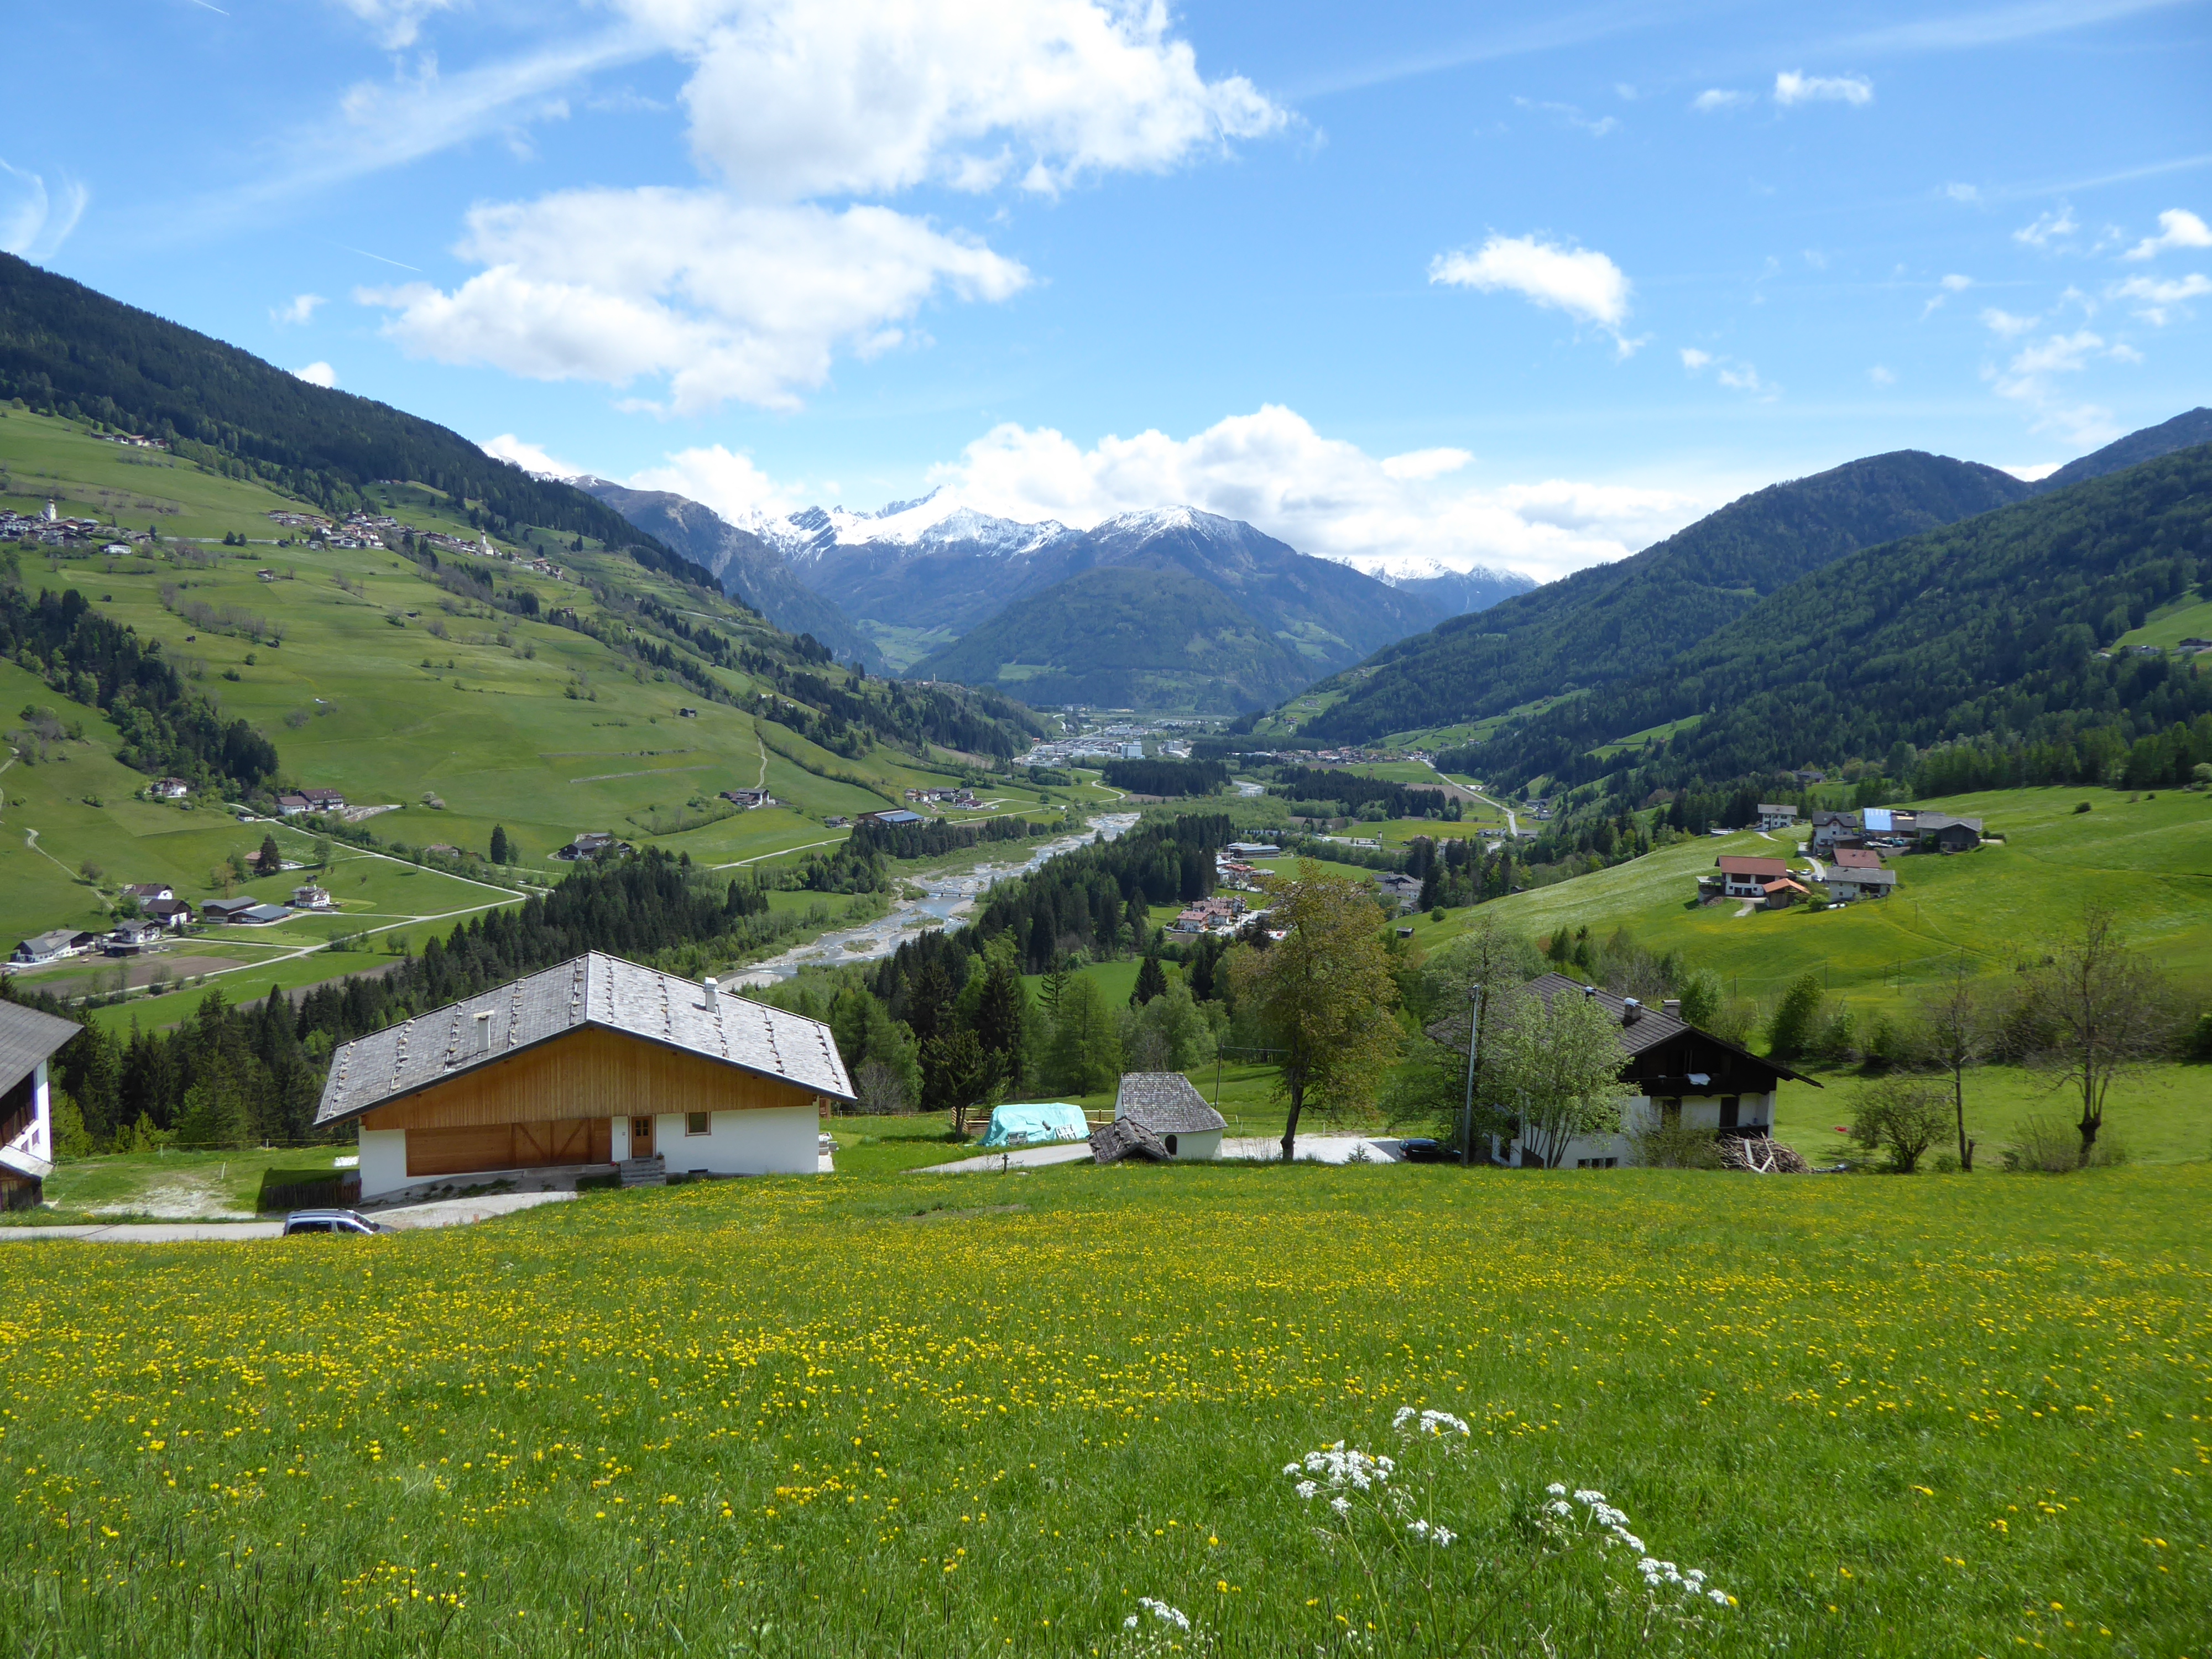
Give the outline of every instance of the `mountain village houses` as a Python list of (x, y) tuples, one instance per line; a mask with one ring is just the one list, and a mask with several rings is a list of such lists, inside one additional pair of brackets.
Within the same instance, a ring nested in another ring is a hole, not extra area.
[(853, 1103), (855, 1093), (827, 1024), (619, 958), (593, 951), (490, 991), (352, 1041), (335, 1049), (314, 1124), (319, 1131), (353, 1125), (358, 1133), (360, 1196), (365, 1200), (502, 1177), (567, 1178), (619, 1169), (625, 1185), (657, 1182), (671, 1175), (811, 1174), (819, 1170), (819, 1117), (826, 1103)]
[[(1717, 873), (1699, 878), (1700, 896), (1705, 902), (1732, 899), (1766, 908), (1782, 908), (1811, 896), (1814, 884), (1826, 885), (1832, 903), (1885, 898), (1899, 887), (1899, 875), (1886, 860), (1914, 854), (1944, 855), (1971, 852), (1983, 844), (1984, 820), (1924, 811), (1869, 807), (1855, 811), (1817, 811), (1811, 814), (1811, 833), (1801, 854), (1807, 868), (1793, 870), (1790, 857), (1724, 854), (1716, 860)], [(1796, 821), (1794, 806), (1760, 805), (1759, 811), (1762, 831), (1791, 829)]]

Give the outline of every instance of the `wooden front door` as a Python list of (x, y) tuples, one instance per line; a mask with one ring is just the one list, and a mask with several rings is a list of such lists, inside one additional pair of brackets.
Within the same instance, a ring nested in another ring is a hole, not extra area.
[(655, 1119), (650, 1116), (634, 1116), (631, 1120), (629, 1156), (634, 1158), (649, 1158), (654, 1154), (653, 1131)]

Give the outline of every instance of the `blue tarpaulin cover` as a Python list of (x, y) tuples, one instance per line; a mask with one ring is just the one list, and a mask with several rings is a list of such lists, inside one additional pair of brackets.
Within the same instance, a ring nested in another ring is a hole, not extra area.
[(1864, 808), (1863, 820), (1866, 830), (1872, 833), (1893, 833), (1893, 816), (1888, 809)]
[(987, 1133), (981, 1143), (985, 1148), (1086, 1139), (1091, 1131), (1081, 1107), (1067, 1103), (1005, 1103), (994, 1109)]

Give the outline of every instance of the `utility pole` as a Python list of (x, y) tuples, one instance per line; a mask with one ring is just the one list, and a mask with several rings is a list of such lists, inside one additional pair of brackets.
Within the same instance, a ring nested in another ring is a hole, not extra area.
[(1472, 1097), (1475, 1075), (1482, 987), (1479, 981), (1470, 988), (1470, 1024), (1466, 1091), (1462, 1124), (1462, 1168), (1471, 1164), (1472, 1118)]

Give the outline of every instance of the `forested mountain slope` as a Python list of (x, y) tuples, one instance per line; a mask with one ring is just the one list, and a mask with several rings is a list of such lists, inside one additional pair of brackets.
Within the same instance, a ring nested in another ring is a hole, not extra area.
[(1210, 584), (1179, 572), (1112, 566), (1090, 571), (1013, 604), (957, 642), (915, 665), (911, 675), (997, 688), (1037, 707), (1073, 702), (1131, 708), (1183, 708), (1212, 713), (1240, 713), (1267, 707), (1294, 691), (1310, 677), (1307, 662)]
[(617, 511), (630, 524), (714, 573), (727, 592), (757, 609), (779, 628), (789, 633), (811, 635), (844, 661), (860, 660), (878, 672), (885, 666), (874, 645), (859, 632), (836, 602), (807, 586), (793, 573), (781, 550), (758, 535), (728, 523), (705, 505), (671, 492), (635, 490), (602, 478), (586, 477), (574, 481), (577, 488)]
[(493, 533), (522, 541), (532, 526), (647, 550), (647, 562), (664, 562), (667, 550), (600, 502), (565, 483), (536, 478), (446, 428), (366, 398), (310, 384), (233, 346), (125, 304), (8, 254), (0, 253), (0, 399), (20, 398), (33, 408), (172, 441), (178, 453), (238, 477), (252, 477), (337, 512), (360, 506), (362, 486), (378, 479), (411, 479), (477, 506), (476, 522)]
[[(2212, 567), (2212, 446), (2207, 444), (1942, 529), (1845, 556), (1773, 595), (1657, 673), (1564, 702), (1477, 750), (1490, 781), (1509, 788), (1543, 775), (1567, 783), (1620, 773), (1615, 793), (1761, 775), (1823, 757), (1882, 757), (1893, 747), (1981, 739), (2004, 750), (2040, 751), (2033, 770), (2056, 782), (2097, 774), (2097, 758), (2212, 710), (2212, 672), (2173, 655), (2105, 650), (2154, 609), (2191, 592)], [(1694, 714), (1698, 724), (1650, 748), (1601, 758), (1589, 751), (1613, 738)]]
[(2023, 499), (2028, 487), (1996, 469), (1912, 450), (1869, 458), (1748, 495), (1629, 559), (1583, 571), (1400, 642), (1377, 653), (1341, 702), (1300, 730), (1316, 738), (1343, 742), (1495, 714), (1539, 698), (1633, 678), (1659, 665), (1745, 613), (1763, 597), (1856, 550), (1941, 526)]
[(2136, 431), (2087, 455), (2078, 458), (2033, 486), (2033, 493), (2046, 494), (2189, 447), (2212, 441), (2212, 409), (2199, 407), (2156, 426)]

